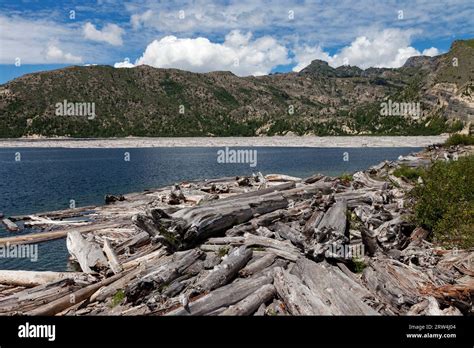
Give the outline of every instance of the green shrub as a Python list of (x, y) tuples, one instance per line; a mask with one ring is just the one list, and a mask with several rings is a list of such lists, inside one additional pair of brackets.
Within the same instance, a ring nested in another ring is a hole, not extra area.
[(363, 271), (367, 266), (363, 259), (358, 258), (354, 258), (350, 261), (352, 261), (352, 269), (357, 273), (362, 273)]
[(344, 182), (349, 182), (353, 180), (353, 176), (352, 175), (347, 173), (344, 173), (339, 176), (339, 179)]
[(402, 165), (396, 169), (393, 173), (393, 175), (400, 178), (400, 177), (404, 177), (408, 180), (416, 180), (420, 177), (423, 177), (424, 173), (424, 169), (422, 168), (412, 168), (405, 165)]
[(117, 291), (112, 298), (112, 301), (110, 307), (114, 307), (121, 303), (125, 298), (126, 297), (124, 291), (121, 289)]
[(470, 135), (457, 134), (453, 134), (446, 140), (445, 144), (446, 146), (461, 145), (474, 145), (474, 136)]
[(222, 258), (223, 257), (228, 254), (228, 253), (230, 249), (229, 247), (222, 247), (218, 249), (217, 254), (218, 256)]
[(416, 202), (414, 206), (414, 222), (420, 226), (433, 232), (433, 237), (435, 241), (447, 246), (465, 248), (474, 247), (474, 155), (463, 157), (457, 161), (443, 162), (436, 162), (423, 176), (424, 183), (415, 187), (411, 193)]

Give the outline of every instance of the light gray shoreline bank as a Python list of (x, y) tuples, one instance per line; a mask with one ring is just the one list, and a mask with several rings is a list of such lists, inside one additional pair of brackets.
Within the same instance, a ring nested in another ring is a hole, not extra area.
[(347, 148), (352, 147), (425, 147), (433, 144), (442, 143), (448, 138), (447, 134), (438, 136), (338, 136), (318, 137), (314, 136), (290, 137), (281, 136), (267, 137), (185, 137), (165, 138), (161, 137), (151, 138), (137, 138), (133, 137), (121, 138), (82, 139), (62, 138), (18, 139), (0, 139), (0, 148), (22, 148), (27, 147), (50, 148), (140, 148), (163, 147), (278, 147), (320, 147), (324, 148), (335, 147)]

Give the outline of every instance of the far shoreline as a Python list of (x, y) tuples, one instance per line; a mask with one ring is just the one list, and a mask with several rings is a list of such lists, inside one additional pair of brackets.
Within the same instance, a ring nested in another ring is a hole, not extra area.
[(332, 148), (371, 147), (425, 147), (430, 145), (443, 143), (449, 136), (444, 134), (434, 136), (326, 136), (322, 137), (314, 136), (283, 136), (261, 137), (137, 137), (115, 138), (68, 138), (64, 137), (52, 138), (6, 138), (0, 139), (0, 148), (142, 148), (165, 147), (299, 147)]

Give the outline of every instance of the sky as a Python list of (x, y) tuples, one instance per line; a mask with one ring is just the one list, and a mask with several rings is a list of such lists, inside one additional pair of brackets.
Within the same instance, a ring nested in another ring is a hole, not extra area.
[(315, 59), (326, 60), (331, 66), (354, 65), (364, 69), (370, 67), (401, 67), (408, 57), (418, 55), (437, 55), (448, 51), (453, 40), (474, 38), (474, 1), (448, 0), (441, 1), (431, 0), (362, 0), (358, 1), (334, 0), (294, 0), (276, 1), (258, 0), (218, 1), (200, 0), (188, 1), (132, 0), (126, 1), (100, 0), (63, 1), (59, 0), (0, 0), (0, 84), (27, 73), (64, 67), (70, 65), (107, 64), (121, 69), (143, 64), (161, 68), (175, 68), (197, 72), (225, 70), (240, 76), (261, 75), (277, 72), (299, 71)]

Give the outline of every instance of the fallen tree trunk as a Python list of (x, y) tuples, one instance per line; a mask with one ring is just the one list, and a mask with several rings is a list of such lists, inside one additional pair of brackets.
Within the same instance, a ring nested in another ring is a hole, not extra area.
[(199, 241), (224, 232), (233, 226), (248, 221), (256, 214), (261, 214), (270, 212), (287, 206), (287, 200), (278, 193), (272, 193), (270, 194), (257, 197), (247, 197), (237, 200), (227, 201), (221, 204), (207, 206), (187, 208), (182, 209), (170, 215), (159, 209), (151, 209), (145, 214), (139, 214), (134, 217), (134, 221), (138, 227), (148, 232), (152, 236), (156, 238), (172, 250), (181, 250), (191, 248)]
[(165, 260), (157, 266), (145, 271), (144, 275), (127, 285), (125, 293), (129, 301), (135, 304), (146, 299), (147, 296), (156, 289), (159, 289), (183, 275), (186, 269), (195, 263), (204, 253), (198, 249), (193, 249), (191, 250), (175, 253), (171, 258), (171, 260)]
[(276, 222), (274, 226), (274, 231), (283, 239), (289, 240), (292, 244), (302, 249), (304, 248), (304, 243), (305, 239), (304, 235), (300, 232), (296, 230), (281, 222)]
[(107, 223), (90, 224), (90, 225), (71, 228), (57, 231), (47, 232), (33, 233), (20, 236), (0, 238), (0, 245), (7, 245), (5, 244), (14, 245), (36, 243), (63, 238), (67, 237), (68, 233), (73, 231), (76, 232), (85, 233), (107, 228), (113, 228), (119, 226), (120, 224), (116, 222), (105, 222)]
[(167, 315), (204, 315), (214, 311), (222, 307), (227, 307), (236, 303), (245, 298), (259, 289), (264, 285), (272, 283), (272, 278), (268, 276), (261, 276), (263, 277), (245, 279), (237, 282), (232, 283), (217, 289), (204, 296), (189, 302), (188, 309), (181, 307), (165, 314)]
[(75, 259), (79, 264), (83, 272), (88, 273), (93, 273), (93, 268), (96, 269), (100, 268), (107, 267), (107, 260), (98, 244), (94, 242), (88, 241), (83, 237), (80, 232), (73, 231), (68, 233), (67, 240), (67, 248), (69, 252)]
[(274, 261), (276, 257), (276, 255), (272, 253), (268, 253), (262, 257), (253, 262), (254, 263), (249, 264), (245, 267), (239, 271), (239, 275), (243, 277), (247, 277), (257, 273), (261, 271), (271, 265)]
[(125, 289), (128, 284), (141, 273), (141, 269), (137, 268), (132, 270), (127, 273), (122, 277), (111, 283), (107, 285), (102, 287), (92, 294), (90, 298), (90, 302), (99, 301), (103, 301), (109, 297), (117, 293), (117, 291)]
[(104, 279), (97, 283), (87, 286), (76, 291), (51, 302), (36, 308), (26, 313), (28, 315), (38, 315), (36, 316), (54, 315), (88, 298), (95, 292), (100, 288), (109, 284), (122, 277), (124, 274), (118, 274), (108, 278)]
[(236, 304), (231, 306), (218, 315), (235, 316), (244, 316), (253, 314), (261, 305), (271, 300), (275, 296), (276, 292), (275, 287), (271, 284), (267, 284), (262, 287), (241, 301)]
[(0, 270), (0, 284), (31, 287), (40, 285), (65, 279), (70, 279), (79, 282), (88, 283), (94, 280), (95, 278), (87, 274), (76, 272), (61, 272), (39, 271), (8, 270)]
[(252, 257), (252, 250), (247, 248), (246, 246), (242, 246), (234, 249), (225, 259), (198, 282), (194, 287), (195, 291), (199, 293), (212, 290), (226, 284), (236, 276), (239, 270), (243, 268)]
[(8, 231), (13, 232), (18, 232), (20, 228), (19, 227), (19, 226), (9, 219), (7, 218), (6, 218), (2, 220), (2, 222)]
[(342, 271), (326, 262), (317, 263), (304, 258), (300, 258), (292, 269), (292, 273), (298, 276), (309, 289), (328, 306), (332, 315), (378, 315), (376, 311), (363, 302), (363, 299), (370, 296), (369, 291), (343, 273)]
[(307, 286), (303, 285), (300, 279), (281, 268), (277, 268), (274, 272), (274, 284), (279, 297), (283, 300), (288, 311), (293, 315), (330, 315), (331, 313), (329, 307), (325, 304), (314, 294), (311, 291)]
[(70, 294), (77, 290), (79, 288), (72, 279), (64, 279), (54, 282), (52, 282), (25, 289), (8, 296), (4, 298), (0, 299), (0, 313), (13, 314), (17, 313), (19, 314), (23, 314), (28, 311), (38, 307), (39, 304), (49, 303), (57, 299)]
[(104, 238), (104, 243), (103, 250), (108, 260), (109, 265), (114, 274), (117, 274), (123, 271), (123, 267), (121, 265), (115, 252), (112, 247), (110, 242), (108, 238)]

